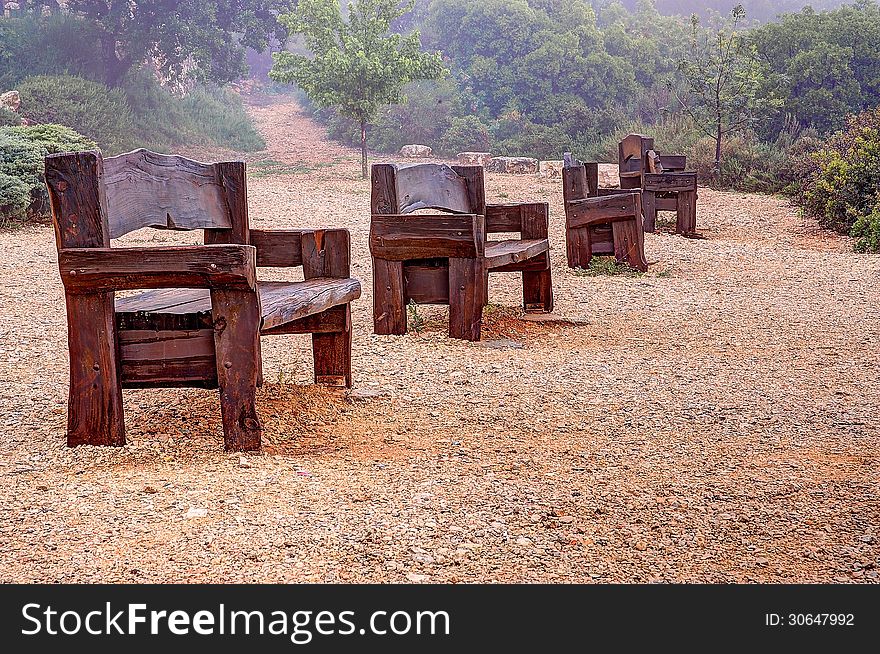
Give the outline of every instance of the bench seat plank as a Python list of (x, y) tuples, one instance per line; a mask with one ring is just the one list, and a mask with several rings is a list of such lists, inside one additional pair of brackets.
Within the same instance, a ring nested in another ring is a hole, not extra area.
[[(360, 284), (356, 279), (315, 278), (300, 282), (258, 282), (262, 311), (262, 331), (267, 331), (286, 323), (320, 313), (333, 307), (346, 304), (361, 296)], [(206, 324), (210, 325), (211, 306), (210, 291), (206, 289), (161, 289), (116, 299), (117, 318), (122, 328), (145, 328), (153, 322), (157, 328), (197, 328)], [(169, 327), (168, 322), (174, 323), (174, 327)]]
[(486, 266), (491, 269), (514, 263), (519, 263), (535, 257), (549, 250), (549, 243), (547, 239), (527, 239), (523, 240), (507, 240), (487, 242), (485, 248)]

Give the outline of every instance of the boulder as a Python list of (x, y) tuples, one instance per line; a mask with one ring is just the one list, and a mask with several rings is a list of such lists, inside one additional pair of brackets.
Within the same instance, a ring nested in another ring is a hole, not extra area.
[(0, 106), (7, 108), (17, 113), (21, 103), (20, 95), (18, 91), (9, 91), (4, 93), (0, 94)]
[(539, 165), (539, 172), (541, 176), (551, 178), (561, 178), (564, 162), (561, 160), (557, 161), (541, 161)]
[(459, 165), (466, 166), (478, 166), (487, 167), (492, 160), (492, 155), (488, 152), (462, 152), (457, 154), (457, 158)]
[(399, 154), (404, 157), (411, 158), (423, 158), (430, 157), (433, 151), (431, 147), (423, 145), (404, 145), (400, 150)]
[(488, 166), (488, 171), (511, 174), (536, 174), (538, 171), (538, 159), (523, 157), (493, 157)]
[(604, 163), (598, 163), (598, 184), (600, 188), (611, 188), (618, 187), (620, 183), (619, 176), (619, 168), (618, 164)]

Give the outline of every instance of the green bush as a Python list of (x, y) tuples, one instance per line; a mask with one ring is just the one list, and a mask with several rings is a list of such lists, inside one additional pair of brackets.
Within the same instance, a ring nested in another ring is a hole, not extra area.
[(880, 199), (871, 213), (857, 218), (851, 230), (851, 236), (856, 239), (854, 246), (855, 251), (865, 253), (880, 253)]
[(521, 156), (547, 160), (554, 160), (561, 159), (564, 152), (572, 150), (573, 141), (561, 128), (536, 124), (518, 112), (512, 111), (503, 116), (493, 127), (492, 131), (491, 152), (497, 156)]
[(73, 76), (33, 76), (22, 81), (18, 88), (22, 101), (21, 112), (31, 123), (54, 123), (66, 125), (97, 142), (111, 155), (135, 147), (137, 143), (134, 137), (134, 121), (131, 111), (121, 90), (111, 90), (96, 82)]
[(449, 156), (453, 156), (460, 152), (469, 151), (475, 151), (484, 152), (489, 150), (490, 146), (488, 127), (475, 115), (466, 116), (453, 118), (440, 140), (439, 153)]
[(245, 110), (240, 96), (226, 89), (210, 89), (202, 87), (192, 90), (179, 101), (181, 108), (189, 124), (187, 131), (192, 135), (192, 141), (201, 137), (210, 142), (236, 150), (249, 152), (265, 149), (266, 145), (265, 141), (255, 127), (250, 117)]
[(31, 217), (43, 217), (48, 211), (48, 197), (43, 178), (44, 158), (47, 154), (94, 149), (97, 145), (92, 141), (70, 129), (60, 125), (46, 124), (32, 127), (0, 127), (0, 214), (4, 219), (25, 220)]
[(20, 125), (22, 121), (20, 116), (17, 113), (6, 107), (0, 107), (0, 127), (7, 126), (16, 126)]
[(876, 250), (880, 180), (880, 106), (850, 119), (846, 129), (831, 136), (820, 150), (811, 156), (812, 168), (808, 169), (800, 192), (795, 199), (808, 215), (815, 217), (822, 226), (843, 233), (850, 233), (858, 239), (857, 247), (864, 251)]

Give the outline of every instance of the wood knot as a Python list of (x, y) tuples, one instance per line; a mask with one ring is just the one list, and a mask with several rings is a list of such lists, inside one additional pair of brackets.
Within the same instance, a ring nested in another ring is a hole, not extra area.
[(223, 316), (214, 321), (213, 326), (215, 332), (219, 333), (225, 330), (227, 323), (226, 319)]
[(252, 431), (256, 431), (260, 429), (260, 425), (257, 419), (251, 418), (245, 418), (243, 421), (243, 425), (247, 430)]

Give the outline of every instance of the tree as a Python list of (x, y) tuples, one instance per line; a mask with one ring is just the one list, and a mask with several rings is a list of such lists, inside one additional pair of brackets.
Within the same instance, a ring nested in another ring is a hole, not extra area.
[(670, 83), (670, 89), (675, 95), (681, 107), (692, 119), (699, 130), (715, 141), (714, 171), (717, 176), (720, 171), (722, 141), (725, 136), (745, 129), (753, 123), (762, 105), (776, 102), (773, 98), (757, 98), (763, 74), (755, 48), (738, 29), (746, 14), (741, 4), (732, 9), (730, 24), (714, 33), (700, 29), (700, 22), (695, 13), (692, 17), (692, 38), (689, 57), (681, 60), (678, 67), (683, 79), (684, 93)]
[[(118, 86), (131, 68), (150, 60), (156, 64), (163, 75), (172, 80), (188, 75), (222, 83), (236, 79), (246, 73), (245, 52), (247, 46), (263, 51), (271, 39), (285, 40), (286, 32), (277, 19), (278, 14), (289, 10), (295, 0), (67, 0), (67, 10), (87, 23), (96, 33), (97, 56), (102, 61), (103, 82), (112, 87)], [(57, 1), (31, 0), (30, 5), (57, 5)]]
[(343, 17), (338, 0), (300, 0), (296, 10), (279, 18), (292, 34), (302, 34), (311, 56), (296, 54), (288, 51), (277, 53), (270, 77), (277, 81), (298, 84), (319, 107), (334, 107), (341, 115), (359, 121), (361, 135), (362, 175), (367, 178), (367, 124), (383, 106), (401, 102), (403, 86), (412, 81), (422, 79), (438, 79), (444, 71), (439, 56), (421, 51), (419, 31), (415, 31), (405, 36), (388, 32), (390, 24), (413, 8), (412, 0), (401, 6), (399, 0), (359, 0), (349, 5), (347, 19)]

